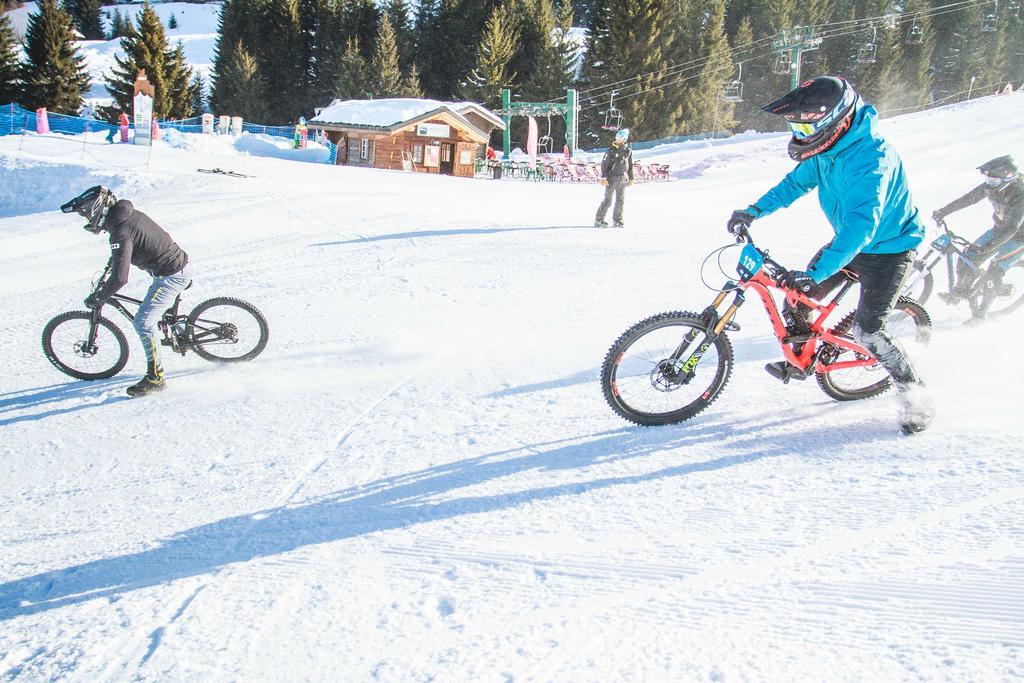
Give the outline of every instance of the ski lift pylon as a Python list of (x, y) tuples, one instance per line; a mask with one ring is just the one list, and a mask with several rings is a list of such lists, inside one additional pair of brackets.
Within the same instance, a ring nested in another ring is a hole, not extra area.
[(614, 105), (614, 98), (618, 91), (614, 89), (610, 95), (610, 102), (608, 110), (606, 112), (605, 121), (602, 128), (606, 130), (617, 131), (622, 127), (623, 117), (620, 111)]

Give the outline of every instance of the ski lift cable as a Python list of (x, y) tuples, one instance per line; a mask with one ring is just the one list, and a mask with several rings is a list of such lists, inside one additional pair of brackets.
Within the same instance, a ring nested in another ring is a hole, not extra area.
[[(824, 38), (833, 38), (871, 30), (873, 21), (891, 21), (897, 25), (922, 18), (938, 16), (979, 5), (989, 4), (992, 0), (959, 0), (961, 1), (908, 13), (902, 13), (894, 19), (892, 15), (883, 15), (807, 26), (802, 28), (836, 27), (861, 25), (861, 27), (839, 32), (827, 32), (817, 37)], [(579, 91), (580, 101), (591, 100), (605, 96), (608, 89), (621, 86), (637, 79), (655, 77), (661, 78), (670, 77), (692, 68), (702, 68), (712, 58), (704, 57), (669, 66), (662, 69), (637, 75), (615, 82)], [(748, 51), (761, 44), (773, 41), (775, 36), (769, 36), (744, 45), (731, 48), (730, 52), (735, 59), (742, 52)], [(748, 61), (764, 56), (775, 54), (777, 49), (769, 52), (735, 61)]]

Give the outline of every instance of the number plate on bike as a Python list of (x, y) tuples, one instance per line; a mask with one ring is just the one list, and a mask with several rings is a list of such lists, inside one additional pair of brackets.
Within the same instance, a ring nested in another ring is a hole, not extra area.
[(947, 234), (942, 234), (933, 241), (931, 247), (939, 251), (943, 251), (950, 246), (951, 242), (951, 237)]
[(762, 255), (756, 248), (749, 244), (746, 244), (741, 252), (737, 266), (737, 271), (740, 277), (744, 281), (749, 280), (760, 271), (763, 265), (764, 259)]

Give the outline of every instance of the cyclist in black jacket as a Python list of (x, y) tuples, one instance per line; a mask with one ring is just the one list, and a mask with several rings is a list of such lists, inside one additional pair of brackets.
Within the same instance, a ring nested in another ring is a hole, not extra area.
[(131, 397), (141, 396), (163, 390), (166, 386), (156, 338), (157, 324), (163, 312), (191, 282), (192, 277), (187, 255), (158, 224), (145, 214), (135, 209), (130, 201), (117, 199), (109, 190), (101, 186), (94, 186), (61, 207), (65, 213), (76, 212), (89, 220), (84, 229), (94, 234), (107, 230), (111, 247), (110, 276), (103, 287), (89, 296), (84, 303), (90, 309), (99, 308), (128, 282), (131, 264), (140, 267), (154, 278), (135, 316), (133, 324), (141, 340), (147, 358), (147, 373), (141, 380), (126, 390)]
[(1024, 256), (1024, 180), (1011, 156), (1007, 155), (990, 160), (978, 168), (985, 178), (984, 182), (966, 194), (934, 212), (933, 220), (940, 221), (950, 214), (977, 203), (987, 198), (993, 206), (993, 227), (980, 236), (965, 252), (965, 257), (978, 266), (989, 257), (995, 255), (983, 276), (963, 263), (958, 264), (958, 281), (951, 295), (939, 294), (948, 303), (958, 303), (970, 293), (979, 276), (984, 277), (994, 290), (993, 296), (984, 296), (971, 301), (972, 317), (964, 324), (974, 324), (983, 321), (994, 295), (1002, 294), (1001, 288), (1013, 286), (1002, 282), (1002, 277), (1010, 266)]
[(595, 220), (595, 227), (608, 227), (605, 216), (614, 196), (613, 222), (614, 227), (624, 227), (623, 219), (624, 189), (634, 182), (634, 173), (632, 153), (628, 145), (629, 129), (621, 129), (616, 132), (615, 141), (605, 154), (601, 164), (602, 176), (601, 183), (606, 186), (604, 198), (598, 209)]

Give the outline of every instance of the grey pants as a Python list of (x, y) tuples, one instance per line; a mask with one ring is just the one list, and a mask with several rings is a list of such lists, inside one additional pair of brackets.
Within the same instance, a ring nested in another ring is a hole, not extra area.
[(158, 352), (159, 344), (156, 338), (157, 325), (165, 310), (172, 305), (175, 299), (192, 281), (192, 268), (187, 264), (180, 272), (165, 276), (155, 277), (135, 316), (133, 325), (142, 343), (147, 358), (147, 373), (154, 377), (162, 370)]
[(624, 198), (624, 191), (628, 181), (626, 177), (614, 177), (607, 179), (604, 198), (597, 211), (596, 217), (596, 221), (603, 221), (608, 210), (612, 203), (614, 195), (613, 221), (618, 222), (622, 222), (623, 218)]

